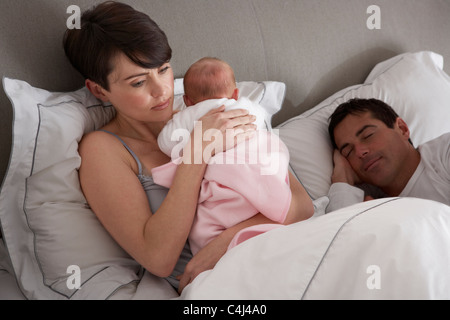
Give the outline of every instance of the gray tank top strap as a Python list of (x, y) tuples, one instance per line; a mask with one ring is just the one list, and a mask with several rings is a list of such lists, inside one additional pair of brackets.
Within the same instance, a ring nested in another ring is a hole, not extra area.
[(101, 129), (98, 131), (102, 131), (110, 134), (117, 138), (134, 158), (138, 165), (139, 173), (140, 177), (142, 174), (142, 167), (141, 162), (140, 162), (138, 157), (137, 156), (125, 142), (117, 135), (116, 134), (106, 130)]

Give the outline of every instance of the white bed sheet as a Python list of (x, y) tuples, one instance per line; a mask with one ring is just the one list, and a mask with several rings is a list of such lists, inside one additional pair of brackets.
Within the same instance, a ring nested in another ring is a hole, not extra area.
[(25, 299), (22, 293), (18, 287), (17, 283), (14, 276), (12, 274), (12, 268), (10, 264), (9, 258), (5, 249), (4, 244), (2, 239), (0, 239), (0, 300), (21, 300)]
[[(362, 203), (292, 225), (276, 229), (246, 241), (228, 252), (219, 262), (214, 269), (201, 274), (187, 287), (179, 298), (173, 290), (155, 292), (155, 282), (160, 280), (150, 275), (144, 276), (137, 287), (123, 288), (110, 299), (205, 299), (209, 300), (292, 299), (450, 299), (450, 207), (433, 201), (410, 198), (389, 198)], [(0, 239), (0, 300), (11, 299), (25, 299), (9, 271), (8, 259)]]
[(23, 300), (25, 299), (18, 287), (15, 278), (10, 273), (5, 270), (0, 270), (0, 300)]
[[(178, 294), (170, 285), (167, 281), (145, 272), (140, 281), (139, 284), (131, 283), (127, 286), (123, 286), (107, 299), (116, 300), (164, 300), (177, 298)], [(26, 298), (22, 293), (13, 274), (13, 270), (2, 239), (0, 239), (0, 300), (25, 300)]]
[(450, 207), (440, 203), (412, 198), (388, 198), (359, 204), (293, 225), (277, 229), (244, 242), (226, 254), (214, 269), (203, 273), (183, 291), (182, 299), (450, 299)]

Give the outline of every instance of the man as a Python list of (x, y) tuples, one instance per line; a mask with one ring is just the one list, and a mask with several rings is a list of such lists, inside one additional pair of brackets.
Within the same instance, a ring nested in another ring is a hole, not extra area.
[(450, 206), (450, 133), (445, 134), (416, 148), (411, 144), (409, 127), (395, 112), (392, 108), (382, 101), (374, 99), (353, 99), (339, 106), (330, 118), (329, 131), (330, 137), (334, 147), (334, 169), (332, 177), (332, 185), (329, 193), (330, 203), (326, 212), (333, 211), (349, 205), (369, 199), (384, 197), (412, 197), (423, 198), (438, 201)]

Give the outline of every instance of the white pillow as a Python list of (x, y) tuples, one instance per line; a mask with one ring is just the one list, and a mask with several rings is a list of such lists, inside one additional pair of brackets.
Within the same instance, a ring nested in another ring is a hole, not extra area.
[[(81, 161), (78, 151), (78, 143), (84, 134), (102, 127), (116, 114), (111, 106), (104, 105), (85, 88), (70, 93), (55, 93), (33, 87), (22, 81), (3, 78), (4, 89), (12, 103), (14, 113), (12, 150), (9, 165), (0, 194), (0, 220), (5, 242), (19, 286), (28, 299), (104, 299), (119, 292), (121, 288), (135, 287), (146, 273), (128, 254), (121, 249), (105, 230), (87, 205), (79, 184), (78, 171)], [(281, 108), (285, 84), (248, 82), (243, 93), (248, 92), (263, 105), (265, 101), (272, 103), (271, 96), (282, 97), (275, 104), (275, 109), (267, 108), (270, 115)], [(146, 294), (146, 298), (166, 298), (176, 294), (165, 280), (154, 277), (151, 283), (156, 284)], [(74, 270), (71, 266), (80, 267), (81, 290), (77, 290)], [(177, 103), (183, 99), (178, 95)]]
[(285, 142), (289, 149), (291, 158), (291, 165), (293, 170), (313, 199), (317, 199), (328, 194), (331, 183), (330, 178), (333, 170), (332, 157), (332, 148), (328, 132), (329, 118), (338, 105), (353, 98), (377, 98), (389, 104), (407, 123), (410, 129), (412, 142), (417, 146), (450, 131), (450, 78), (443, 70), (443, 57), (433, 52), (424, 51), (416, 53), (405, 53), (380, 63), (372, 70), (364, 84), (352, 86), (339, 91), (312, 109), (300, 115), (289, 120), (278, 126), (280, 138)]

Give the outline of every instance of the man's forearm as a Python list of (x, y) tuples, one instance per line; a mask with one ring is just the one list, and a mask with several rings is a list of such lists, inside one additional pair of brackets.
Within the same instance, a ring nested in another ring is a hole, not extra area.
[(329, 191), (328, 195), (329, 199), (329, 203), (326, 209), (326, 213), (332, 212), (351, 205), (364, 201), (364, 191), (358, 187), (352, 186), (346, 183), (333, 183)]

